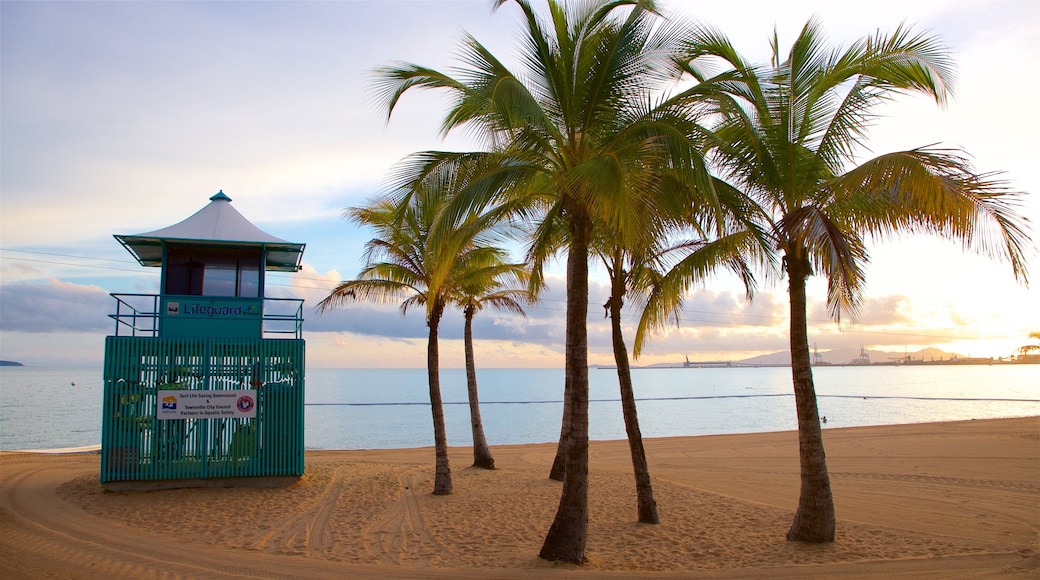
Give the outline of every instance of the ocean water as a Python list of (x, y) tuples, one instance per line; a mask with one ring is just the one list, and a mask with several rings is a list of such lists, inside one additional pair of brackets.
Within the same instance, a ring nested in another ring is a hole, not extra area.
[[(818, 367), (814, 371), (821, 415), (828, 418), (824, 428), (1026, 416), (1040, 416), (1040, 365), (914, 366)], [(796, 422), (789, 367), (755, 368), (637, 369), (633, 371), (642, 436), (654, 437), (794, 430)], [(307, 369), (305, 442), (308, 449), (363, 449), (432, 446), (432, 423), (425, 369)], [(25, 450), (97, 445), (100, 440), (102, 376), (101, 367), (0, 367), (0, 450)], [(478, 374), (482, 417), (490, 445), (550, 442), (558, 440), (562, 410), (563, 369), (479, 369)], [(625, 435), (615, 370), (590, 368), (590, 437), (595, 440), (623, 439)], [(441, 378), (449, 445), (471, 445), (464, 369), (442, 369)]]

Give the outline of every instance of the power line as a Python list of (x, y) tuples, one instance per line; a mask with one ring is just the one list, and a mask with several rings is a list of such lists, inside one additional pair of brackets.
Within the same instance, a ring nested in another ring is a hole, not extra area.
[(6, 248), (0, 248), (0, 251), (21, 253), (69, 258), (73, 258), (89, 260), (107, 261), (128, 264), (134, 264), (135, 262), (123, 259), (107, 258), (102, 258), (90, 256), (75, 255), (45, 252)]
[(25, 262), (42, 263), (95, 269), (141, 273), (140, 270), (135, 270), (119, 268), (115, 268), (110, 266), (101, 266), (85, 264), (80, 264), (65, 262), (24, 258), (19, 258), (4, 256), (0, 256), (0, 259), (20, 261)]

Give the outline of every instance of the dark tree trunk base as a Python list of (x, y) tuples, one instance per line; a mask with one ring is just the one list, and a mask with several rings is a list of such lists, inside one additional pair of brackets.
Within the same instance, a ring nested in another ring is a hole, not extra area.
[(488, 458), (486, 459), (478, 460), (473, 463), (472, 467), (490, 470), (495, 470), (495, 464), (493, 458)]
[(651, 524), (655, 525), (660, 523), (656, 501), (651, 499), (649, 503), (641, 503), (638, 507), (638, 519), (639, 523)]
[(786, 539), (787, 541), (819, 544), (822, 543), (831, 543), (835, 541), (834, 529), (830, 530), (830, 533), (816, 534), (811, 529), (807, 529), (795, 523), (788, 532)]

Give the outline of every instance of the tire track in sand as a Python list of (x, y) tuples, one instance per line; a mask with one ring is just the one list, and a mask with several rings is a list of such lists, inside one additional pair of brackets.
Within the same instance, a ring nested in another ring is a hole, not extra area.
[(832, 472), (831, 475), (835, 477), (841, 477), (891, 481), (940, 485), (1004, 489), (1032, 493), (1040, 493), (1040, 484), (1021, 482), (998, 480), (971, 479), (913, 474), (851, 473), (853, 472)]
[(319, 495), (302, 507), (291, 517), (277, 524), (269, 531), (260, 535), (249, 545), (249, 549), (264, 550), (294, 554), (305, 554), (312, 558), (321, 559), (330, 559), (335, 540), (330, 525), (332, 516), (340, 497), (358, 476), (364, 476), (378, 470), (372, 466), (347, 465), (336, 469), (328, 483)]
[(20, 461), (18, 457), (5, 456), (4, 477), (0, 478), (0, 527), (3, 531), (0, 552), (3, 558), (0, 568), (6, 577), (129, 578), (154, 578), (163, 575), (174, 577), (200, 577), (208, 575), (215, 577), (267, 576), (261, 572), (237, 566), (233, 563), (196, 554), (189, 558), (182, 547), (175, 542), (151, 544), (144, 550), (139, 543), (141, 532), (108, 525), (105, 520), (81, 514), (70, 518), (68, 510), (73, 509), (56, 495), (57, 487), (72, 476), (81, 475), (90, 469), (56, 469), (45, 464), (37, 466), (35, 461)]
[(415, 485), (419, 477), (417, 473), (419, 468), (410, 468), (401, 473), (397, 468), (393, 471), (400, 484), (400, 495), (397, 501), (392, 504), (384, 514), (363, 530), (362, 535), (365, 551), (381, 564), (400, 565), (406, 563), (413, 565), (429, 565), (431, 549), (438, 549), (437, 544), (424, 525)]

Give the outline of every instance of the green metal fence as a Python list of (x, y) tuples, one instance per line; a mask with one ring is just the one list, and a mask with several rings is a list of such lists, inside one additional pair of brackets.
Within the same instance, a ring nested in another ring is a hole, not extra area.
[(305, 341), (296, 339), (181, 339), (173, 338), (110, 336), (106, 338), (102, 427), (101, 482), (199, 479), (258, 476), (298, 476), (304, 473), (304, 379)]

